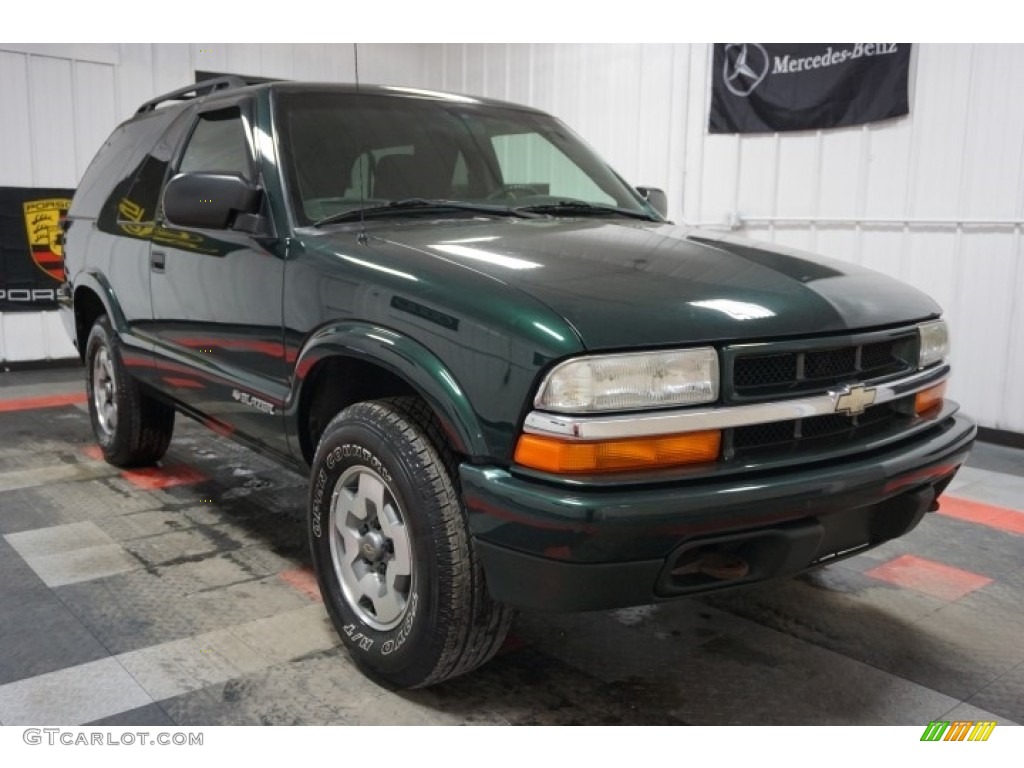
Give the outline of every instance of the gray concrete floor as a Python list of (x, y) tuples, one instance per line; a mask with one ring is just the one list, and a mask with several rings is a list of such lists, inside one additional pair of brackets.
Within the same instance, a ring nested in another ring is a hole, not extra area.
[(0, 374), (0, 723), (162, 725), (323, 723), (454, 724), (924, 724), (934, 719), (993, 719), (1002, 724), (1024, 722), (1024, 452), (981, 444), (949, 492), (953, 501), (907, 536), (861, 556), (795, 579), (654, 607), (574, 615), (518, 614), (509, 642), (494, 661), (469, 676), (423, 691), (393, 694), (369, 682), (354, 668), (327, 619), (308, 569), (303, 520), (305, 480), (179, 416), (175, 439), (160, 471), (125, 474), (99, 460), (81, 403), (26, 409), (24, 398), (81, 393), (81, 370), (49, 371)]

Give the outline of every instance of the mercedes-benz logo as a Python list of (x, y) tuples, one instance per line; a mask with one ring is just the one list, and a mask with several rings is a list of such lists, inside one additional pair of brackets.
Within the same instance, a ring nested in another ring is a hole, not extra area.
[(725, 86), (733, 94), (740, 97), (747, 97), (766, 77), (769, 67), (769, 57), (761, 44), (753, 43), (730, 43), (725, 46), (725, 52), (722, 77)]

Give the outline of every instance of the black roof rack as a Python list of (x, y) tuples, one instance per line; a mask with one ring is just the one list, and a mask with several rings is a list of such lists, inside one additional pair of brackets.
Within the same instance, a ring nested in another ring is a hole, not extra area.
[(250, 84), (244, 77), (229, 75), (207, 80), (166, 93), (144, 103), (137, 109), (136, 114), (140, 114), (154, 110), (161, 103), (174, 100), (185, 100), (207, 95), (216, 91), (244, 87)]

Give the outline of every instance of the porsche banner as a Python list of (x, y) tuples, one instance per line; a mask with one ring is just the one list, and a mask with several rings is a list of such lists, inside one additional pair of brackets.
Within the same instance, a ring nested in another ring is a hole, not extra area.
[(908, 115), (908, 80), (911, 43), (837, 43), (791, 44), (730, 43), (714, 45), (712, 69), (712, 93), (709, 122), (709, 133), (755, 133), (812, 130), (856, 125)]
[(0, 187), (0, 312), (52, 309), (56, 307), (56, 289), (64, 279), (63, 254), (60, 237), (59, 222), (66, 215), (73, 193), (73, 189), (52, 189)]

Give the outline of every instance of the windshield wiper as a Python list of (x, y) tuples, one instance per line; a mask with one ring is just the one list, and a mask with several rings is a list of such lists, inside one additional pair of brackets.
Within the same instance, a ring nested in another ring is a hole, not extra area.
[(477, 212), (491, 215), (529, 218), (530, 213), (504, 206), (479, 204), (462, 201), (418, 198), (409, 198), (388, 203), (384, 205), (375, 205), (352, 209), (325, 217), (313, 223), (314, 228), (330, 224), (357, 221), (363, 218), (369, 218), (396, 215), (411, 212), (455, 210)]
[(564, 200), (559, 202), (516, 207), (515, 211), (554, 215), (565, 215), (569, 216), (586, 215), (594, 216), (613, 215), (619, 215), (649, 221), (656, 221), (652, 217), (645, 213), (608, 205), (590, 203), (584, 201)]

